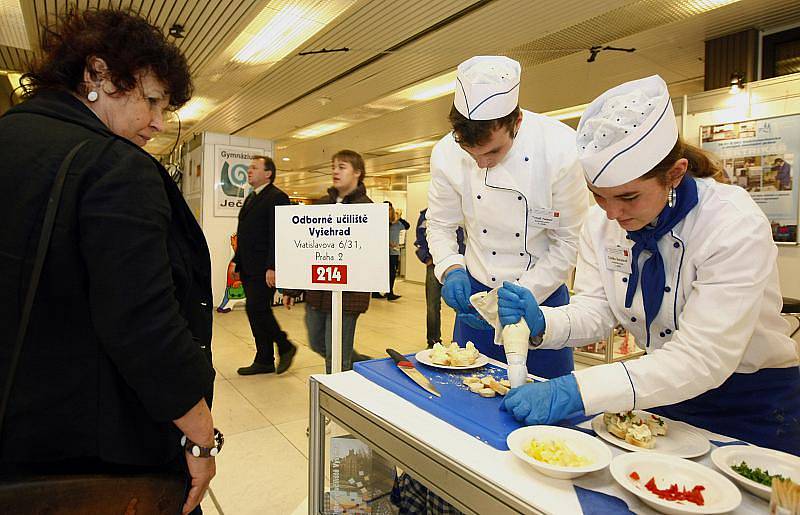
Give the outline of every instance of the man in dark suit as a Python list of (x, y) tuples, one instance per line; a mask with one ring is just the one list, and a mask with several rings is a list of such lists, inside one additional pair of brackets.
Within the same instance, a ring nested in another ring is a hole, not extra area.
[[(273, 185), (276, 169), (273, 159), (263, 156), (254, 156), (248, 170), (248, 181), (253, 190), (245, 200), (238, 217), (238, 245), (234, 261), (240, 274), (246, 297), (246, 310), (256, 344), (257, 352), (252, 365), (237, 369), (240, 376), (276, 372), (280, 375), (289, 368), (297, 349), (288, 339), (286, 333), (282, 331), (272, 311), (272, 304), (275, 292), (275, 206), (290, 204), (287, 194)], [(274, 358), (274, 343), (278, 346), (279, 362), (276, 370)]]

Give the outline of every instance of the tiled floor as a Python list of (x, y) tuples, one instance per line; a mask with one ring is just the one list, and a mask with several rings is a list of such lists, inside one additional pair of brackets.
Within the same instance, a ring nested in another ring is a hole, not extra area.
[[(284, 514), (307, 513), (307, 439), (305, 435), (308, 418), (308, 375), (324, 372), (324, 360), (309, 349), (304, 321), (304, 306), (300, 304), (291, 310), (278, 308), (274, 311), (282, 327), (299, 347), (293, 366), (287, 374), (244, 377), (236, 375), (236, 369), (251, 363), (256, 350), (244, 310), (240, 308), (229, 313), (215, 315), (213, 349), (217, 377), (213, 410), (215, 423), (225, 434), (225, 448), (217, 461), (218, 473), (212, 484), (212, 492), (203, 502), (204, 512), (211, 515)], [(360, 353), (376, 357), (385, 355), (385, 349), (390, 346), (402, 352), (412, 352), (425, 347), (425, 301), (423, 285), (398, 281), (395, 290), (402, 298), (393, 302), (372, 298), (368, 312), (360, 316), (357, 325), (355, 347)], [(453, 311), (443, 304), (442, 327), (445, 341), (451, 336), (454, 317)]]

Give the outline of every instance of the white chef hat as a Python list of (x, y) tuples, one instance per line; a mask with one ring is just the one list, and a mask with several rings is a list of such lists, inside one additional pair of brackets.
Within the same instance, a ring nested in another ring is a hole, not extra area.
[(578, 126), (577, 150), (587, 181), (598, 187), (615, 187), (636, 179), (647, 173), (665, 158), (675, 145), (678, 137), (677, 125), (667, 86), (660, 76), (654, 75), (646, 78), (625, 83), (609, 90), (593, 101), (584, 112)]
[(518, 100), (521, 66), (517, 61), (504, 56), (475, 56), (465, 61), (458, 66), (454, 100), (454, 106), (465, 117), (472, 120), (494, 120), (510, 114), (518, 105)]

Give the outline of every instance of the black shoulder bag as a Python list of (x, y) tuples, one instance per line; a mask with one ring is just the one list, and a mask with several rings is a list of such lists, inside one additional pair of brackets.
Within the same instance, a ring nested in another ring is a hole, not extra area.
[[(142, 474), (13, 475), (0, 477), (0, 505), (5, 513), (12, 513), (20, 515), (47, 513), (62, 515), (76, 515), (88, 513), (116, 513), (132, 515), (136, 513), (174, 515), (180, 513), (185, 498), (186, 482), (182, 474), (149, 472)], [(87, 144), (88, 140), (74, 146), (61, 163), (49, 196), (27, 292), (25, 298), (0, 406), (0, 438), (23, 345), (27, 331), (32, 308), (53, 230), (67, 173), (76, 154)]]

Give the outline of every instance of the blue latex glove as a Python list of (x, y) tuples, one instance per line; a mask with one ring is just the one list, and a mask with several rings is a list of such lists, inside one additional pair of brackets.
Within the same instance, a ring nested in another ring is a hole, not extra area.
[(493, 332), (493, 327), (486, 322), (483, 318), (478, 315), (474, 313), (458, 313), (457, 318), (461, 320), (469, 326), (474, 329), (479, 330), (492, 330)]
[(458, 268), (451, 271), (445, 275), (441, 294), (447, 304), (459, 313), (469, 313), (471, 306), (469, 299), (471, 291), (470, 281), (466, 271), (464, 269)]
[(502, 286), (498, 291), (498, 314), (502, 326), (518, 323), (520, 319), (524, 317), (532, 336), (537, 336), (542, 334), (545, 329), (545, 321), (544, 316), (536, 300), (532, 294), (527, 288), (505, 281)]
[(552, 424), (573, 416), (584, 414), (584, 406), (574, 374), (568, 374), (544, 382), (530, 383), (510, 390), (506, 395), (501, 404), (501, 409), (507, 411), (513, 415), (515, 419), (528, 425)]

